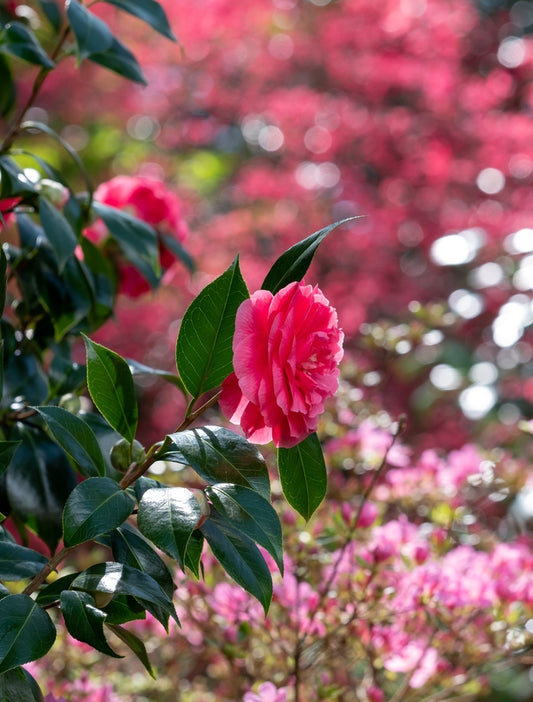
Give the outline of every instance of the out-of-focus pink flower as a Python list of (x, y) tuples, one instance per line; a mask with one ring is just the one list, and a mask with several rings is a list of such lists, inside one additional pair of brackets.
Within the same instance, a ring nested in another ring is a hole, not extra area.
[(250, 440), (261, 444), (273, 440), (277, 447), (290, 447), (296, 445), (316, 429), (319, 416), (323, 410), (325, 399), (334, 394), (338, 386), (338, 364), (343, 354), (342, 344), (344, 336), (338, 325), (336, 312), (318, 288), (294, 281), (274, 295), (267, 290), (259, 290), (241, 305), (237, 313), (233, 344), (235, 372), (224, 381), (220, 403), (223, 411), (233, 423), (240, 424)]
[(277, 688), (272, 682), (265, 682), (260, 685), (257, 693), (250, 692), (244, 693), (243, 702), (286, 702), (287, 698), (287, 688)]
[[(152, 226), (160, 233), (172, 236), (181, 243), (188, 237), (188, 228), (183, 216), (180, 202), (176, 195), (167, 188), (163, 182), (151, 178), (136, 176), (117, 176), (99, 186), (94, 194), (95, 201), (124, 210)], [(132, 265), (120, 260), (118, 266), (121, 292), (133, 298), (138, 297), (150, 290), (149, 284)], [(107, 230), (102, 220), (98, 219), (83, 232), (91, 241), (98, 244), (107, 238)], [(175, 255), (159, 240), (159, 252), (161, 264), (164, 271), (175, 262)]]

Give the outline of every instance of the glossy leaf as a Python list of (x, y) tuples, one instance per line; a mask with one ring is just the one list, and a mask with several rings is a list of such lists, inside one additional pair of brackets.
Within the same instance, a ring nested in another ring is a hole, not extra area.
[(20, 444), (20, 441), (0, 441), (0, 475), (4, 473), (7, 469), (16, 450)]
[(205, 539), (201, 532), (199, 530), (195, 530), (192, 534), (189, 540), (185, 556), (184, 563), (185, 567), (189, 569), (193, 573), (196, 578), (200, 577), (201, 558)]
[(155, 30), (172, 41), (177, 41), (169, 25), (164, 9), (159, 3), (152, 0), (105, 0), (110, 4), (114, 5), (135, 16), (147, 23)]
[(70, 495), (65, 506), (63, 518), (64, 540), (65, 546), (70, 547), (95, 538), (121, 525), (131, 514), (136, 503), (129, 494), (120, 488), (116, 482), (110, 478), (104, 477), (97, 477), (88, 479), (77, 485)]
[(51, 406), (34, 408), (44, 419), (50, 431), (58, 443), (79, 467), (81, 473), (86, 477), (105, 476), (105, 466), (102, 453), (93, 431), (82, 419), (61, 407)]
[(35, 682), (27, 672), (20, 667), (16, 667), (0, 675), (0, 702), (42, 702), (43, 698)]
[(107, 627), (119, 638), (125, 643), (136, 656), (143, 665), (151, 677), (155, 679), (155, 675), (147, 654), (146, 649), (142, 641), (134, 634), (129, 630), (114, 624), (108, 624)]
[(96, 53), (106, 51), (112, 44), (113, 40), (113, 36), (107, 24), (90, 12), (86, 7), (76, 0), (67, 0), (65, 4), (68, 20), (76, 41), (78, 57), (80, 61)]
[(113, 207), (94, 201), (93, 206), (94, 211), (101, 217), (112, 237), (118, 244), (125, 256), (139, 271), (152, 287), (157, 287), (161, 273), (157, 240), (155, 232), (148, 224), (125, 212)]
[(0, 181), (2, 198), (27, 193), (35, 193), (35, 185), (26, 177), (21, 169), (9, 156), (4, 155), (0, 157), (0, 173), (1, 177)]
[(235, 483), (253, 489), (266, 499), (270, 500), (270, 484), (268, 470), (265, 460), (257, 448), (241, 436), (227, 429), (216, 426), (206, 426), (169, 435), (172, 445), (160, 455), (160, 459), (190, 465), (204, 480), (211, 484), (218, 483)]
[(195, 398), (205, 392), (218, 386), (233, 370), (232, 361), (233, 357), (232, 344), (235, 326), (235, 318), (238, 307), (249, 295), (236, 258), (232, 264), (223, 274), (201, 291), (186, 311), (181, 324), (176, 347), (176, 360), (178, 371), (189, 393)]
[(226, 521), (221, 519), (214, 514), (200, 527), (201, 531), (208, 543), (214, 555), (228, 574), (242, 587), (251, 594), (260, 602), (267, 613), (272, 597), (272, 582), (270, 572), (262, 555), (251, 539), (231, 528)]
[(74, 232), (68, 221), (58, 209), (45, 197), (41, 195), (39, 198), (39, 212), (42, 225), (47, 238), (54, 250), (57, 259), (59, 272), (62, 272), (68, 259), (73, 255), (78, 243)]
[(169, 570), (164, 562), (151, 545), (132, 525), (125, 523), (111, 533), (111, 547), (115, 560), (149, 574), (161, 587), (168, 597), (172, 598), (175, 587)]
[(17, 21), (13, 21), (5, 26), (3, 40), (0, 46), (0, 51), (6, 53), (10, 54), (30, 63), (39, 65), (49, 69), (54, 68), (55, 64), (49, 57), (42, 47), (32, 31), (24, 24)]
[(8, 595), (0, 600), (0, 673), (10, 670), (30, 661), (35, 660), (45, 655), (51, 647), (55, 640), (56, 632), (54, 625), (48, 614), (28, 596), (22, 594)]
[(151, 603), (162, 609), (167, 615), (171, 616), (179, 623), (173, 604), (157, 582), (149, 575), (127, 565), (113, 562), (107, 562), (92, 566), (76, 577), (71, 586), (74, 589), (78, 589), (90, 592), (101, 592), (113, 595), (130, 595), (143, 602)]
[(14, 581), (31, 578), (41, 571), (43, 567), (49, 560), (41, 554), (31, 549), (6, 541), (0, 541), (0, 580), (5, 581)]
[(111, 624), (122, 624), (131, 621), (142, 620), (146, 618), (146, 610), (134, 597), (123, 595), (117, 595), (105, 606), (104, 610), (107, 616), (106, 621), (106, 625)]
[(283, 573), (283, 553), (281, 524), (276, 512), (269, 502), (257, 493), (244, 486), (227, 483), (220, 483), (206, 489), (206, 494), (216, 509), (220, 516), (224, 517), (233, 528), (241, 532), (266, 549), (276, 562), (281, 573)]
[(158, 489), (150, 489), (144, 493), (139, 504), (137, 519), (139, 531), (163, 551), (176, 560), (183, 569), (185, 556), (190, 538), (194, 530), (198, 525), (201, 515), (200, 505), (192, 492), (186, 488), (176, 487), (162, 490)]
[(88, 592), (65, 590), (61, 593), (60, 599), (61, 609), (67, 630), (77, 640), (88, 644), (100, 652), (112, 657), (121, 658), (108, 644), (103, 631), (103, 627), (107, 614), (97, 607), (94, 599)]
[(278, 465), (280, 480), (284, 495), (290, 505), (295, 509), (306, 519), (310, 518), (322, 501), (326, 493), (327, 485), (327, 473), (321, 445), (316, 434), (312, 434), (303, 441), (290, 449), (278, 448)]
[(310, 265), (318, 247), (330, 232), (340, 225), (358, 218), (353, 217), (338, 221), (320, 230), (294, 245), (282, 254), (275, 262), (268, 273), (263, 282), (261, 288), (271, 291), (274, 294), (287, 285), (292, 282), (301, 280), (307, 271)]
[(126, 361), (116, 353), (95, 342), (83, 336), (86, 345), (87, 361), (87, 379), (89, 391), (94, 404), (113, 429), (131, 443), (135, 437), (138, 419), (138, 412), (134, 386), (132, 376)]

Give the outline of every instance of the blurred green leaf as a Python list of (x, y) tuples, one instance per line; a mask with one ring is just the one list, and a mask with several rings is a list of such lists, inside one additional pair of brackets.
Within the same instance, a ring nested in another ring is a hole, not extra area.
[(20, 441), (0, 441), (0, 475), (4, 473), (7, 469), (16, 450), (20, 444)]
[(281, 524), (274, 508), (262, 496), (246, 487), (227, 483), (220, 483), (207, 488), (205, 492), (221, 517), (225, 518), (232, 527), (252, 539), (264, 548), (274, 559), (281, 573), (283, 573), (283, 552)]
[(130, 370), (133, 376), (138, 375), (152, 375), (161, 378), (174, 385), (186, 395), (186, 390), (179, 376), (164, 370), (156, 369), (131, 359), (126, 359)]
[(135, 16), (147, 23), (155, 30), (172, 41), (177, 41), (169, 25), (164, 9), (159, 3), (152, 0), (105, 0), (110, 4), (114, 5)]
[(54, 625), (48, 614), (37, 605), (30, 597), (23, 594), (14, 594), (0, 599), (0, 673), (13, 669), (20, 665), (37, 659), (45, 655), (51, 647), (55, 640), (56, 632)]
[(178, 487), (162, 489), (150, 489), (144, 493), (139, 504), (137, 520), (139, 530), (159, 548), (177, 561), (183, 570), (185, 556), (191, 534), (198, 525), (201, 515), (200, 505), (192, 492), (186, 488)]
[(45, 197), (41, 195), (39, 198), (39, 212), (42, 225), (47, 238), (54, 250), (57, 259), (59, 272), (62, 272), (68, 259), (73, 255), (78, 243), (76, 236), (69, 223), (59, 210)]
[(79, 467), (81, 473), (86, 477), (105, 475), (105, 466), (101, 450), (92, 429), (81, 419), (63, 408), (54, 406), (33, 408), (42, 416), (55, 439), (70, 457)]
[(67, 0), (65, 4), (68, 20), (76, 41), (77, 50), (79, 61), (92, 55), (93, 54), (105, 51), (112, 45), (113, 39), (113, 35), (107, 24), (90, 12), (86, 7), (76, 0)]
[(13, 79), (9, 63), (5, 56), (0, 53), (0, 74), (3, 78), (0, 82), (0, 114), (3, 118), (7, 116), (15, 105), (16, 97), (16, 88)]
[(103, 631), (103, 625), (106, 619), (106, 613), (96, 607), (95, 600), (89, 593), (71, 590), (64, 590), (60, 597), (61, 609), (67, 630), (77, 640), (88, 644), (105, 655), (117, 658), (122, 658), (108, 644)]
[(147, 81), (143, 74), (139, 64), (134, 55), (131, 51), (114, 37), (111, 46), (106, 50), (98, 53), (94, 53), (89, 56), (89, 60), (98, 64), (132, 81), (143, 85), (147, 85)]
[(83, 335), (86, 347), (87, 357), (87, 379), (89, 391), (94, 404), (113, 429), (131, 443), (135, 437), (138, 420), (138, 410), (133, 379), (127, 363), (121, 356), (99, 344), (92, 341)]
[(74, 546), (97, 537), (121, 525), (131, 514), (136, 503), (129, 494), (121, 489), (115, 481), (107, 477), (96, 477), (88, 479), (77, 485), (71, 493), (66, 503), (63, 516), (64, 544), (68, 547)]
[(60, 28), (61, 24), (61, 14), (57, 5), (54, 0), (38, 0), (39, 4), (41, 7), (46, 17), (55, 31), (58, 32)]
[(270, 483), (267, 465), (259, 450), (243, 437), (227, 429), (216, 426), (206, 426), (169, 435), (173, 443), (158, 458), (191, 466), (199, 476), (211, 484), (220, 483), (232, 483), (242, 485), (256, 491), (266, 499), (270, 500)]
[(306, 520), (310, 518), (324, 498), (327, 487), (327, 473), (321, 445), (315, 432), (292, 448), (278, 448), (278, 465), (280, 480), (284, 495), (290, 505), (300, 513)]
[(7, 53), (22, 59), (30, 63), (39, 65), (50, 70), (55, 67), (54, 62), (50, 59), (29, 27), (22, 23), (14, 20), (5, 26), (3, 36), (0, 37), (0, 52)]
[(274, 263), (264, 280), (261, 287), (263, 289), (269, 290), (274, 294), (287, 285), (292, 282), (301, 280), (307, 271), (320, 244), (332, 230), (341, 225), (358, 218), (352, 217), (337, 222), (326, 227), (318, 231), (294, 245), (282, 254)]
[(118, 209), (95, 201), (92, 207), (104, 222), (111, 235), (116, 241), (126, 257), (139, 271), (153, 287), (158, 287), (160, 272), (159, 254), (156, 234), (152, 227), (129, 214)]
[(235, 318), (238, 307), (249, 295), (236, 258), (232, 264), (223, 274), (201, 291), (186, 311), (181, 324), (176, 346), (176, 362), (179, 373), (189, 393), (196, 399), (204, 392), (218, 386), (233, 370), (232, 361), (233, 357), (232, 344), (235, 326)]

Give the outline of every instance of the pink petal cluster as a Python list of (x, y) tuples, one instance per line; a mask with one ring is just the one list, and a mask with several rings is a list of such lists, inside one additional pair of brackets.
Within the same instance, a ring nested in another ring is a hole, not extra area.
[(286, 702), (287, 698), (287, 692), (286, 688), (277, 688), (272, 682), (265, 682), (259, 686), (257, 694), (252, 692), (246, 692), (243, 698), (243, 702)]
[(233, 423), (240, 424), (249, 440), (261, 444), (273, 440), (276, 446), (288, 448), (297, 444), (315, 430), (326, 399), (335, 393), (338, 386), (338, 364), (342, 357), (344, 336), (338, 325), (336, 312), (319, 288), (294, 281), (274, 294), (266, 290), (259, 290), (240, 306), (237, 313), (233, 343), (234, 371), (224, 382), (220, 404), (223, 411)]

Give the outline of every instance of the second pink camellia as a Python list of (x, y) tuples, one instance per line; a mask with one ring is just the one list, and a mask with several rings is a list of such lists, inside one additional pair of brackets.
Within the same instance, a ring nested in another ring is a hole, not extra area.
[(220, 404), (223, 411), (233, 423), (240, 424), (248, 439), (257, 444), (267, 443), (272, 440), (277, 447), (289, 448), (299, 443), (315, 430), (326, 399), (334, 394), (338, 386), (338, 366), (343, 354), (343, 334), (338, 325), (337, 314), (319, 288), (294, 281), (274, 294), (266, 290), (259, 290), (241, 304), (237, 312), (233, 348), (234, 372), (224, 381)]

